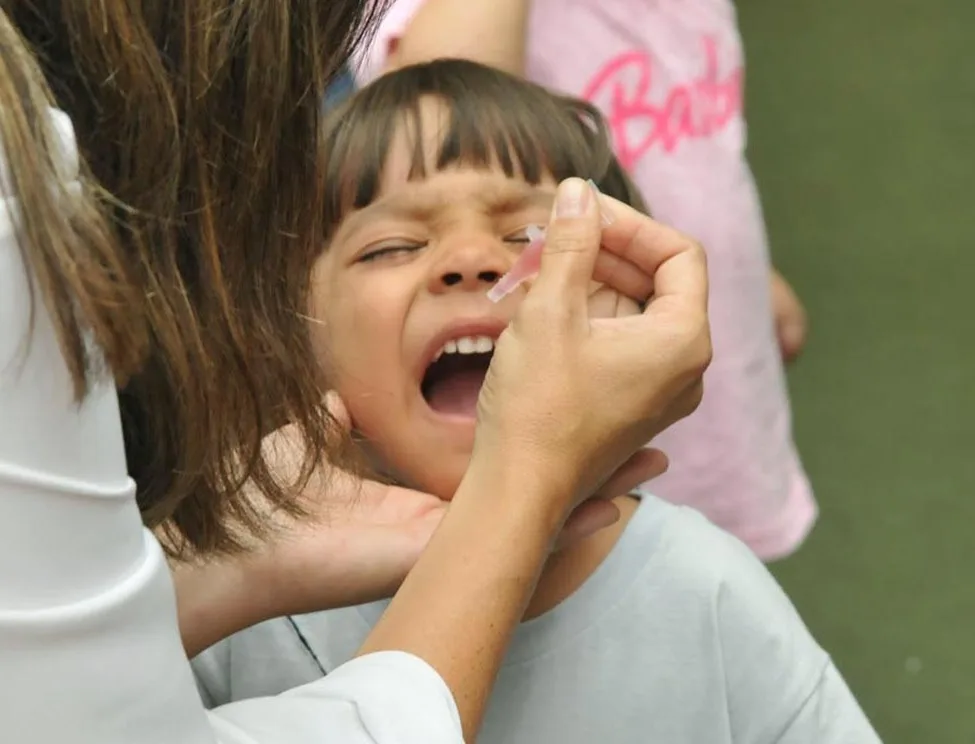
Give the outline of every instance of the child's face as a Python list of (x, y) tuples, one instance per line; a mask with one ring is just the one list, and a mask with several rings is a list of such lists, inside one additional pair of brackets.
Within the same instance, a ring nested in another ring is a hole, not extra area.
[[(438, 172), (428, 161), (425, 180), (408, 181), (412, 150), (403, 136), (397, 138), (384, 172), (377, 200), (345, 218), (313, 271), (312, 315), (321, 323), (315, 332), (316, 346), (333, 388), (342, 396), (375, 467), (399, 482), (449, 500), (467, 469), (473, 445), (477, 396), (497, 339), (523, 298), (523, 289), (495, 305), (486, 298), (487, 289), (508, 270), (527, 242), (526, 227), (547, 224), (555, 192), (556, 182), (547, 178), (537, 185), (506, 176), (501, 169), (478, 169), (460, 166)], [(425, 125), (424, 131), (436, 133), (437, 126)], [(428, 143), (427, 150), (435, 153), (437, 143)], [(437, 116), (435, 107), (423, 115)]]

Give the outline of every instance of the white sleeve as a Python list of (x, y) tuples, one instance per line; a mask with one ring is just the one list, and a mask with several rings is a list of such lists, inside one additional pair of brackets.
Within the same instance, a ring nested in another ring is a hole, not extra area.
[(354, 56), (350, 66), (357, 84), (362, 87), (383, 73), (389, 55), (402, 36), (405, 30), (425, 0), (395, 0), (372, 36), (368, 45), (364, 45)]
[(414, 744), (463, 744), (460, 720), (453, 698), (441, 677), (421, 659), (403, 652), (381, 652), (358, 658), (337, 668), (324, 678), (275, 697), (251, 699), (222, 706), (211, 712), (211, 720), (222, 744), (245, 744), (271, 742), (308, 744), (332, 741), (353, 744)]
[[(151, 533), (142, 528), (131, 479), (127, 476), (116, 391), (109, 380), (98, 383), (80, 407), (72, 401), (70, 380), (39, 292), (30, 329), (29, 278), (14, 236), (17, 205), (5, 188), (0, 197), (0, 741), (45, 744), (246, 744), (384, 744), (458, 744), (463, 740), (456, 706), (443, 680), (419, 658), (393, 652), (360, 658), (324, 679), (278, 698), (242, 702), (207, 714), (199, 697), (179, 636), (172, 580), (161, 550)], [(61, 116), (57, 123), (71, 149), (70, 124)], [(0, 187), (7, 182), (0, 148)]]

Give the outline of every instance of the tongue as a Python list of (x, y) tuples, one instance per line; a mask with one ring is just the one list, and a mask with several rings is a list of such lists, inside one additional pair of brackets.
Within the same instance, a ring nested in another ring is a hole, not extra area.
[(469, 369), (452, 372), (433, 384), (428, 393), (428, 402), (432, 409), (440, 413), (457, 416), (475, 418), (478, 395), (485, 378), (486, 372), (480, 369)]

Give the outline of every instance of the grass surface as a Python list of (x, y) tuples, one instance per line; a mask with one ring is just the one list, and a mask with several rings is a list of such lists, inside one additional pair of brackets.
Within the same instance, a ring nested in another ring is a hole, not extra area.
[(738, 0), (747, 53), (751, 159), (763, 194), (776, 263), (806, 301), (814, 329), (806, 355), (791, 373), (797, 438), (821, 505), (821, 522), (799, 555), (774, 568), (821, 642), (834, 656), (887, 744), (970, 744), (975, 742), (975, 320), (975, 1), (968, 0)]

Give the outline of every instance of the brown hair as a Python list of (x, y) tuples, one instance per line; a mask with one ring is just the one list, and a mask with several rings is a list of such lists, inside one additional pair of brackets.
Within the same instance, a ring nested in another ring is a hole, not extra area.
[[(41, 267), (40, 285), (58, 310), (63, 342), (79, 381), (79, 335), (70, 313), (72, 297), (84, 309), (102, 294), (115, 304), (88, 317), (118, 377), (128, 460), (146, 522), (169, 527), (170, 549), (225, 550), (240, 546), (242, 533), (261, 534), (265, 510), (238, 493), (251, 480), (271, 506), (301, 512), (294, 495), (333, 444), (334, 426), (321, 405), (321, 382), (303, 317), (311, 266), (322, 243), (321, 110), (325, 86), (385, 7), (387, 1), (269, 2), (262, 0), (171, 0), (155, 3), (121, 0), (0, 0), (39, 60), (57, 102), (72, 117), (81, 152), (98, 181), (117, 198), (111, 211), (111, 241), (97, 236), (73, 244), (55, 234), (65, 220), (44, 207), (27, 231), (30, 264)], [(292, 479), (276, 473), (261, 451), (261, 437), (287, 422), (294, 422), (306, 445), (302, 466)], [(16, 187), (35, 205), (39, 186), (19, 180)], [(14, 169), (29, 175), (29, 160)]]
[(647, 213), (642, 196), (615, 157), (604, 121), (597, 108), (582, 100), (556, 94), (540, 86), (497, 69), (462, 59), (442, 59), (397, 69), (373, 81), (330, 114), (326, 124), (325, 228), (334, 230), (349, 211), (365, 207), (377, 198), (381, 178), (395, 134), (405, 122), (414, 150), (409, 178), (425, 178), (421, 105), (424, 98), (440, 99), (447, 109), (447, 119), (434, 165), (439, 170), (460, 162), (477, 168), (498, 164), (509, 177), (517, 175), (534, 184), (547, 174), (559, 181), (571, 177), (591, 178), (603, 192)]

